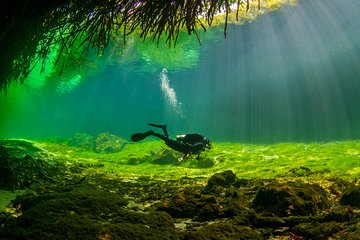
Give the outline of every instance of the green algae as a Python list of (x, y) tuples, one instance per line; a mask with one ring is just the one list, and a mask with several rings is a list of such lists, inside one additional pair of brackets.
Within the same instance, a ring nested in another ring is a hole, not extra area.
[[(268, 178), (291, 177), (304, 177), (323, 178), (338, 177), (348, 179), (354, 179), (360, 177), (360, 141), (347, 141), (316, 143), (284, 143), (265, 145), (242, 144), (236, 143), (213, 143), (213, 148), (202, 154), (200, 162), (193, 157), (183, 161), (155, 164), (164, 156), (164, 152), (171, 153), (174, 158), (179, 158), (183, 155), (168, 149), (161, 141), (145, 141), (147, 142), (127, 144), (121, 152), (109, 154), (90, 152), (63, 144), (39, 142), (38, 145), (66, 161), (102, 166), (101, 171), (119, 173), (119, 174), (155, 176), (165, 179), (177, 179), (187, 176), (209, 176), (215, 172), (230, 169), (241, 178)], [(201, 167), (201, 163), (207, 160), (213, 163), (211, 167)]]
[(15, 199), (17, 195), (20, 195), (24, 192), (20, 191), (15, 191), (17, 192), (12, 191), (0, 190), (0, 212), (4, 211), (11, 202), (11, 201)]
[(19, 209), (21, 209), (21, 215), (15, 219), (12, 225), (8, 226), (8, 230), (7, 237), (14, 239), (106, 239), (111, 236), (111, 239), (167, 239), (174, 234), (175, 230), (171, 217), (167, 214), (162, 212), (152, 212), (152, 214), (148, 214), (136, 212), (125, 209), (128, 200), (117, 194), (109, 192), (86, 185), (77, 185), (58, 188), (39, 196), (37, 195), (23, 196), (15, 200), (13, 204)]
[[(358, 166), (360, 143), (356, 141), (349, 141), (325, 143), (284, 143), (265, 145), (230, 143), (214, 143), (212, 149), (202, 154), (200, 161), (194, 157), (181, 161), (177, 161), (182, 155), (169, 149), (160, 141), (145, 141), (141, 143), (129, 143), (118, 153), (97, 153), (81, 147), (68, 146), (67, 141), (26, 141), (18, 140), (23, 149), (19, 153), (25, 152), (47, 156), (46, 162), (60, 163), (58, 170), (62, 170), (62, 178), (58, 177), (59, 171), (51, 182), (41, 178), (32, 183), (30, 194), (18, 196), (6, 210), (0, 214), (0, 237), (30, 239), (82, 239), (122, 239), (155, 239), (239, 239), (289, 239), (299, 237), (315, 239), (327, 238), (340, 239), (344, 236), (354, 240), (358, 230), (359, 213), (358, 209), (358, 175), (355, 170)], [(211, 160), (215, 165), (205, 168), (200, 166), (198, 162)], [(10, 144), (13, 140), (5, 140)]]

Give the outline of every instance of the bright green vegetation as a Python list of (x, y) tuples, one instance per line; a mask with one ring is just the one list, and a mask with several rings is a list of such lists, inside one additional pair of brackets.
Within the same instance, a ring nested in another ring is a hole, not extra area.
[[(309, 178), (316, 179), (338, 177), (350, 180), (360, 177), (360, 141), (348, 141), (321, 143), (283, 143), (267, 145), (257, 145), (233, 143), (213, 143), (213, 149), (202, 154), (202, 158), (199, 162), (194, 157), (181, 162), (171, 162), (163, 164), (153, 164), (155, 160), (161, 156), (166, 148), (162, 141), (149, 141), (144, 143), (127, 144), (121, 153), (106, 154), (89, 152), (62, 144), (48, 143), (43, 142), (36, 144), (54, 154), (57, 158), (70, 163), (81, 163), (89, 167), (84, 173), (103, 173), (132, 177), (148, 176), (159, 179), (179, 179), (184, 177), (197, 178), (207, 178), (216, 172), (231, 169), (239, 178)], [(201, 165), (204, 161), (215, 163), (212, 167)], [(173, 153), (175, 157), (182, 157), (176, 153)]]
[[(104, 136), (113, 137), (108, 134), (97, 138), (95, 142), (85, 134), (79, 134), (68, 141), (38, 142), (13, 139), (2, 140), (0, 144), (2, 155), (0, 183), (8, 189), (25, 189), (17, 192), (4, 191), (0, 192), (4, 199), (0, 205), (5, 211), (0, 212), (0, 239), (75, 239), (81, 234), (87, 239), (143, 239), (146, 235), (153, 239), (318, 239), (359, 239), (359, 226), (358, 197), (360, 193), (356, 179), (359, 174), (359, 141), (319, 143), (286, 143), (266, 145), (256, 145), (233, 143), (214, 143), (213, 149), (205, 154), (200, 160), (190, 159), (179, 162), (176, 158), (182, 156), (167, 149), (161, 141), (150, 141), (127, 145), (118, 153), (94, 153), (100, 149), (111, 152), (111, 146)], [(79, 144), (73, 148), (66, 144)], [(13, 198), (11, 208), (6, 208)], [(23, 194), (14, 199), (17, 193)]]

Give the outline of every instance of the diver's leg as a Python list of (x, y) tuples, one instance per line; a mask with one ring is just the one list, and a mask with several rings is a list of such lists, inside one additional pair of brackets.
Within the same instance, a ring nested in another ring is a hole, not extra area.
[(167, 125), (161, 125), (148, 123), (149, 126), (158, 127), (156, 128), (161, 128), (163, 130), (165, 137), (169, 138), (169, 136), (167, 130)]
[(161, 125), (163, 126), (162, 129), (164, 133), (164, 134), (168, 139), (169, 137), (167, 130), (167, 126), (165, 125)]
[(132, 135), (131, 134), (131, 139), (133, 142), (137, 142), (142, 140), (151, 135), (152, 135), (153, 131), (147, 131), (149, 132), (140, 133), (136, 133)]
[(149, 131), (150, 135), (154, 136), (161, 139), (161, 140), (166, 141), (169, 139), (164, 135), (151, 131)]

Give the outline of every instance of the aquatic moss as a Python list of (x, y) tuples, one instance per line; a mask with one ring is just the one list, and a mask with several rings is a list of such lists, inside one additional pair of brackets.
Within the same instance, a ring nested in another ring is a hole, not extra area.
[(294, 231), (299, 235), (303, 236), (305, 238), (317, 240), (327, 239), (331, 237), (335, 234), (339, 232), (344, 228), (340, 223), (336, 222), (331, 222), (323, 223), (314, 222), (310, 223), (303, 223), (298, 225), (294, 227)]
[(36, 183), (49, 183), (59, 181), (62, 177), (62, 172), (66, 170), (66, 168), (62, 162), (54, 161), (54, 156), (48, 152), (34, 145), (34, 143), (24, 140), (0, 140), (0, 187), (7, 189), (22, 189), (28, 187)]
[(218, 223), (215, 223), (201, 227), (197, 229), (193, 229), (183, 234), (182, 239), (196, 240), (219, 239), (228, 239), (249, 240), (247, 239), (259, 240), (264, 239), (261, 233), (248, 226), (240, 226), (230, 222), (222, 222)]
[(344, 205), (348, 205), (354, 207), (360, 208), (360, 186), (350, 186), (346, 189), (345, 189), (340, 199), (340, 202)]
[(290, 182), (285, 184), (277, 183), (270, 184), (260, 188), (257, 193), (253, 202), (254, 208), (258, 211), (264, 211), (275, 214), (279, 216), (300, 215), (314, 215), (329, 207), (329, 203), (326, 192), (324, 189), (317, 185), (298, 182)]
[[(320, 202), (326, 202), (315, 192), (323, 192), (318, 185), (290, 179), (240, 179), (230, 171), (220, 172), (208, 178), (191, 176), (179, 178), (172, 176), (166, 179), (143, 175), (124, 175), (114, 172), (110, 173), (101, 168), (96, 168), (96, 171), (87, 173), (87, 177), (82, 182), (64, 185), (52, 185), (41, 188), (35, 193), (20, 196), (13, 203), (13, 208), (8, 211), (19, 217), (14, 217), (9, 214), (0, 214), (0, 239), (170, 239), (270, 239), (276, 237), (280, 239), (300, 238), (319, 239), (319, 235), (336, 239), (341, 236), (346, 236), (350, 239), (356, 239), (358, 215), (354, 210), (349, 216), (350, 209), (339, 205), (337, 200), (341, 194), (340, 190), (354, 184), (339, 178), (324, 179), (322, 183), (329, 182), (326, 189), (334, 195), (330, 200), (331, 207), (322, 206)], [(285, 216), (277, 216), (269, 211), (255, 211), (256, 207), (253, 203), (260, 189), (279, 190), (286, 192), (286, 202), (301, 204), (291, 204)], [(222, 180), (217, 184), (216, 191), (207, 191), (204, 183), (223, 174), (223, 179), (237, 179), (232, 186), (224, 185)], [(297, 215), (301, 211), (312, 210), (311, 206), (316, 206), (320, 212), (313, 214)], [(308, 177), (307, 181), (315, 181)]]
[(150, 214), (138, 213), (133, 211), (129, 211), (124, 208), (129, 202), (117, 194), (111, 193), (86, 185), (71, 186), (62, 187), (53, 192), (43, 194), (40, 196), (23, 196), (15, 200), (14, 205), (21, 211), (21, 215), (16, 220), (15, 224), (6, 226), (12, 230), (6, 229), (7, 237), (14, 239), (22, 238), (25, 239), (100, 239), (108, 237), (112, 239), (168, 239), (175, 234), (172, 218), (165, 213), (159, 212), (154, 212)]
[[(355, 149), (360, 149), (360, 141), (348, 141), (328, 143), (287, 143), (262, 145), (214, 142), (211, 150), (207, 150), (199, 161), (193, 157), (180, 162), (175, 162), (175, 158), (182, 156), (167, 148), (162, 141), (146, 141), (139, 143), (129, 143), (118, 153), (106, 154), (102, 153), (98, 154), (91, 151), (86, 151), (61, 144), (45, 142), (37, 143), (41, 147), (70, 163), (81, 163), (85, 165), (102, 165), (101, 171), (117, 172), (126, 175), (140, 174), (139, 175), (156, 176), (163, 179), (177, 179), (187, 176), (209, 176), (213, 173), (231, 169), (236, 175), (242, 178), (305, 178), (320, 179), (334, 177), (338, 177), (351, 180), (360, 177), (360, 153)], [(158, 160), (168, 154), (172, 154), (174, 158), (169, 162)], [(201, 167), (202, 161), (212, 161), (212, 167)], [(153, 164), (158, 161), (164, 164)]]

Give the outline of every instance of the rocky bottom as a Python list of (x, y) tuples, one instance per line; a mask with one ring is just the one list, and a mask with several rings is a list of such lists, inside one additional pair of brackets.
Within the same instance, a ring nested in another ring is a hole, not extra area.
[(162, 181), (147, 177), (122, 178), (118, 176), (90, 175), (73, 183), (48, 185), (17, 197), (7, 211), (0, 213), (0, 239), (158, 239), (360, 239), (360, 220), (358, 208), (360, 207), (360, 189), (355, 182), (348, 182), (341, 179), (304, 180), (296, 179), (256, 179), (252, 180), (239, 178), (229, 170), (215, 174), (208, 179), (192, 178), (184, 178), (172, 181)]

